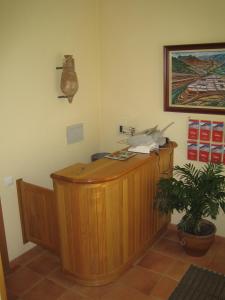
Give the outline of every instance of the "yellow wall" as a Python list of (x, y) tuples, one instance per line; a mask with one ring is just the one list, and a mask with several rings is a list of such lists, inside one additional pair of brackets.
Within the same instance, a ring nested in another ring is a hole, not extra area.
[[(167, 131), (167, 135), (177, 142), (179, 146), (175, 152), (175, 163), (181, 164), (186, 162), (186, 127), (189, 114), (163, 112), (163, 46), (168, 45), (217, 42), (225, 42), (224, 30), (225, 26), (225, 0), (188, 0), (156, 0), (101, 0), (101, 19), (102, 23), (101, 32), (101, 93), (101, 103), (102, 107), (101, 116), (102, 123), (101, 140), (102, 149), (111, 151), (122, 146), (116, 142), (124, 137), (118, 135), (119, 124), (135, 126), (138, 130), (152, 127), (157, 124), (161, 128), (174, 120), (176, 124)], [(224, 215), (219, 217), (217, 223), (218, 233), (225, 236)], [(205, 115), (204, 118), (214, 120), (224, 120), (224, 116), (210, 115)], [(175, 215), (172, 222), (177, 222), (180, 216)], [(204, 115), (191, 115), (201, 119)]]
[[(26, 181), (48, 187), (52, 186), (49, 174), (58, 169), (79, 161), (89, 161), (90, 154), (99, 150), (99, 126), (98, 122), (99, 106), (99, 44), (98, 39), (97, 4), (95, 0), (42, 0), (38, 1), (30, 0), (11, 1), (1, 0), (0, 5), (0, 126), (0, 194), (2, 202), (10, 260), (27, 250), (31, 245), (23, 246), (22, 241), (15, 184), (6, 188), (3, 183), (3, 177), (10, 175), (15, 179), (22, 177)], [(56, 71), (56, 66), (62, 66), (63, 54), (73, 54), (80, 86), (72, 104), (70, 104), (65, 100), (58, 100), (59, 90), (60, 71)], [(66, 126), (82, 122), (84, 125), (84, 141), (70, 145), (66, 145)]]
[[(182, 163), (186, 161), (186, 125), (188, 114), (163, 112), (163, 71), (162, 46), (168, 44), (224, 42), (225, 17), (224, 19), (225, 4), (224, 0), (187, 0), (65, 0), (26, 0), (14, 1), (0, 0), (0, 128), (0, 188), (10, 260), (31, 246), (23, 246), (22, 241), (15, 185), (5, 188), (2, 178), (11, 174), (14, 179), (21, 177), (33, 183), (51, 187), (50, 173), (69, 164), (80, 161), (88, 161), (90, 154), (100, 149), (111, 151), (122, 147), (117, 142), (121, 138), (118, 134), (118, 124), (130, 125), (143, 129), (158, 124), (161, 128), (173, 120), (176, 124), (167, 131), (168, 136), (178, 142), (179, 146), (175, 153), (175, 163)], [(57, 100), (57, 96), (60, 92), (58, 87), (60, 71), (56, 71), (55, 67), (61, 65), (63, 54), (74, 54), (80, 88), (71, 105), (64, 100)], [(84, 122), (85, 141), (67, 146), (65, 139), (66, 125)], [(222, 217), (217, 222), (219, 234), (225, 235)], [(206, 115), (207, 119), (224, 120), (223, 116)], [(176, 222), (178, 218), (174, 216), (173, 221)]]

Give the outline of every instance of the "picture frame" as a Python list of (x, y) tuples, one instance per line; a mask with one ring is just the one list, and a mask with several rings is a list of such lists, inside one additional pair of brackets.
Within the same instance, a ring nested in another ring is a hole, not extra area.
[(225, 43), (211, 43), (207, 44), (172, 45), (164, 46), (164, 111), (209, 114), (225, 114)]

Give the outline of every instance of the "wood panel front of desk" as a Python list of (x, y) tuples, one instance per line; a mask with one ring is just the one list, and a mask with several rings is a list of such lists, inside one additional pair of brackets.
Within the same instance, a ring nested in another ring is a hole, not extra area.
[(57, 201), (61, 247), (61, 258), (63, 271), (72, 274), (78, 283), (93, 286), (106, 284), (114, 280), (131, 265), (166, 228), (170, 218), (161, 215), (153, 208), (153, 204), (157, 181), (162, 173), (165, 176), (170, 176), (172, 171), (174, 143), (170, 143), (166, 149), (160, 150), (159, 154), (153, 153), (149, 155), (140, 154), (126, 161), (117, 161), (104, 159), (85, 165), (75, 165), (52, 174)]

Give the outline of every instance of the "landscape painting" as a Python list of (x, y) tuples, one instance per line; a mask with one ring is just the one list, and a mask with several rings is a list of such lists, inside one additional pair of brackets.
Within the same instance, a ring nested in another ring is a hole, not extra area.
[(164, 49), (164, 110), (168, 111), (206, 113), (225, 114), (225, 43), (217, 43), (213, 44), (184, 45), (170, 46), (165, 46)]

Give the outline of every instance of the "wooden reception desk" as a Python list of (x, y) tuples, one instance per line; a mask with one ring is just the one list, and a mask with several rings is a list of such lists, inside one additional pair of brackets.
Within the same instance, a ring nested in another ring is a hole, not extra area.
[(111, 282), (127, 269), (164, 230), (169, 221), (168, 217), (162, 216), (153, 208), (153, 204), (157, 181), (161, 175), (170, 176), (172, 172), (173, 162), (173, 151), (176, 144), (170, 141), (165, 149), (161, 149), (159, 153), (139, 154), (125, 161), (120, 161), (104, 158), (88, 164), (76, 164), (52, 174), (57, 203), (60, 243), (60, 252), (63, 271), (72, 274), (78, 283), (93, 286), (101, 285)]

